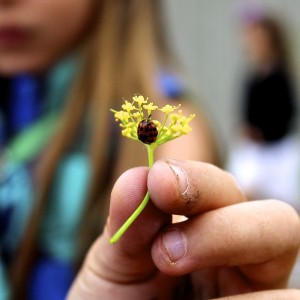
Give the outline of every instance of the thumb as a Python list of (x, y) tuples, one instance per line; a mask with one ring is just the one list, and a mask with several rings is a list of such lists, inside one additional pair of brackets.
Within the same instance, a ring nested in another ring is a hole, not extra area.
[[(116, 182), (111, 194), (110, 213), (108, 220), (103, 233), (96, 241), (89, 252), (83, 267), (72, 288), (73, 292), (80, 286), (87, 286), (86, 278), (94, 277), (89, 281), (93, 282), (93, 288), (96, 288), (95, 279), (121, 284), (129, 284), (143, 281), (155, 274), (157, 270), (151, 258), (151, 245), (158, 231), (164, 226), (171, 221), (171, 216), (159, 211), (150, 201), (139, 217), (135, 221), (118, 242), (114, 244), (110, 244), (109, 239), (136, 209), (142, 201), (147, 191), (147, 184), (148, 168), (142, 167), (126, 171)], [(84, 280), (85, 284), (78, 282)]]
[(103, 250), (99, 259), (107, 277), (109, 272), (114, 281), (123, 282), (142, 280), (143, 277), (147, 277), (156, 270), (151, 257), (151, 248), (153, 240), (160, 228), (165, 225), (171, 220), (170, 216), (160, 211), (149, 201), (146, 207), (141, 214), (121, 238), (118, 242), (112, 245), (109, 242), (110, 237), (118, 230), (139, 205), (142, 201), (147, 192), (147, 184), (148, 168), (141, 167), (129, 170), (122, 175), (117, 181), (112, 191), (110, 209), (110, 216), (103, 235), (100, 239), (100, 246)]

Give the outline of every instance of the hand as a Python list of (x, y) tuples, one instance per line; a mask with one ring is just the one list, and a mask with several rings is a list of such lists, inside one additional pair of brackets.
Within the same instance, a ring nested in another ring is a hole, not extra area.
[[(68, 300), (121, 299), (202, 299), (223, 297), (229, 295), (240, 295), (227, 298), (236, 300), (249, 299), (300, 299), (300, 291), (292, 290), (285, 290), (290, 272), (293, 266), (300, 245), (300, 224), (299, 217), (293, 209), (280, 201), (272, 200), (245, 202), (245, 198), (231, 175), (211, 165), (190, 161), (159, 160), (150, 170), (142, 167), (129, 170), (118, 179), (112, 191), (110, 213), (104, 232), (93, 245), (80, 272), (69, 293)], [(119, 241), (113, 245), (109, 243), (109, 238), (123, 223), (139, 204), (146, 193), (147, 186), (152, 200), (135, 222)], [(171, 214), (185, 215), (189, 219), (180, 223), (171, 224)], [(242, 294), (252, 293), (251, 298)]]

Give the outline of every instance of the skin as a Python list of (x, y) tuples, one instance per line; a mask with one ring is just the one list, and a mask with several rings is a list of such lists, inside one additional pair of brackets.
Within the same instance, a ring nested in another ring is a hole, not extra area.
[(25, 37), (23, 41), (9, 46), (0, 43), (0, 74), (5, 75), (11, 75), (26, 72), (41, 72), (47, 69), (50, 65), (75, 47), (83, 37), (83, 33), (87, 31), (95, 2), (91, 0), (27, 0), (23, 1), (13, 0), (0, 0), (0, 31), (9, 28), (14, 28), (21, 32)]
[[(138, 168), (127, 171), (118, 180), (112, 192), (110, 215), (104, 232), (92, 247), (80, 272), (69, 294), (69, 299), (98, 299), (100, 294), (102, 299), (171, 299), (174, 292), (179, 295), (188, 279), (194, 291), (196, 298), (219, 297), (232, 294), (284, 288), (299, 246), (299, 219), (295, 212), (287, 205), (277, 201), (261, 201), (245, 203), (243, 195), (230, 175), (210, 165), (188, 161), (158, 161), (149, 172), (148, 168)], [(91, 0), (0, 0), (0, 31), (8, 27), (12, 27), (22, 32), (26, 37), (22, 43), (8, 48), (0, 45), (0, 74), (9, 76), (25, 72), (42, 73), (65, 55), (77, 47), (87, 31), (95, 2)], [(159, 155), (164, 156), (166, 152), (172, 157), (188, 157), (193, 159), (211, 161), (210, 146), (199, 149), (198, 145), (210, 145), (210, 135), (206, 125), (200, 119), (193, 124), (193, 133), (177, 142), (176, 148), (171, 143), (161, 149)], [(148, 185), (152, 200), (140, 217), (120, 241), (115, 246), (108, 243), (109, 238), (133, 211), (144, 196)], [(253, 293), (249, 296), (239, 296), (227, 299), (289, 299), (299, 298), (299, 291), (268, 291), (261, 293)], [(180, 249), (184, 249), (184, 256), (178, 260), (165, 248), (163, 236), (174, 231), (184, 237), (185, 247), (173, 242)], [(181, 181), (189, 187), (182, 186), (170, 167), (171, 162), (188, 177)], [(171, 218), (173, 214), (186, 215), (189, 219), (185, 222), (171, 225)], [(183, 291), (183, 298), (187, 300), (187, 295)]]
[(252, 24), (244, 27), (242, 33), (242, 42), (245, 50), (250, 61), (254, 66), (260, 70), (264, 71), (272, 65), (276, 59), (270, 39), (269, 34), (265, 29), (258, 24)]
[[(272, 200), (245, 202), (245, 197), (231, 175), (211, 165), (193, 161), (160, 160), (149, 170), (142, 167), (129, 170), (118, 179), (112, 191), (110, 213), (104, 232), (94, 243), (78, 276), (68, 296), (68, 300), (84, 299), (89, 300), (101, 298), (106, 299), (174, 299), (174, 293), (181, 299), (196, 299), (221, 298), (231, 295), (236, 296), (222, 299), (242, 300), (251, 299), (299, 299), (300, 291), (292, 290), (285, 290), (290, 272), (298, 252), (300, 241), (300, 220), (296, 212), (288, 205), (280, 201)], [(152, 200), (134, 224), (116, 244), (109, 244), (109, 237), (114, 233), (133, 211), (143, 198), (147, 186)], [(187, 221), (171, 224), (171, 214), (179, 214), (188, 217)], [(179, 251), (172, 253), (166, 245), (173, 245)], [(189, 281), (189, 291), (193, 291), (193, 295), (187, 294), (184, 289)]]

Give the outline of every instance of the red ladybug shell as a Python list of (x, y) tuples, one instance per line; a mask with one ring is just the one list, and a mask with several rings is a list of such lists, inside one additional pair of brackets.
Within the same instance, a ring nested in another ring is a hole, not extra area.
[(153, 121), (152, 121), (148, 119), (144, 119), (139, 123), (137, 131), (138, 139), (141, 141), (146, 144), (151, 144), (156, 141), (158, 135), (158, 131), (156, 126)]

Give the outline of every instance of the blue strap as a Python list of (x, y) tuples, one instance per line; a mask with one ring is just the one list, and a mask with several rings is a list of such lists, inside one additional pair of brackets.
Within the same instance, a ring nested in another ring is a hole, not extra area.
[[(20, 131), (25, 129), (41, 115), (42, 111), (41, 91), (40, 87), (39, 80), (29, 75), (19, 75), (5, 82), (7, 93), (3, 93), (0, 104), (1, 116), (0, 120), (1, 132), (1, 143), (3, 144), (14, 136)], [(3, 85), (1, 88), (6, 89)]]
[(71, 264), (62, 262), (48, 258), (42, 258), (37, 261), (30, 278), (29, 279), (29, 284), (28, 289), (29, 293), (28, 298), (32, 300), (60, 300), (65, 299), (74, 278), (75, 271)]

